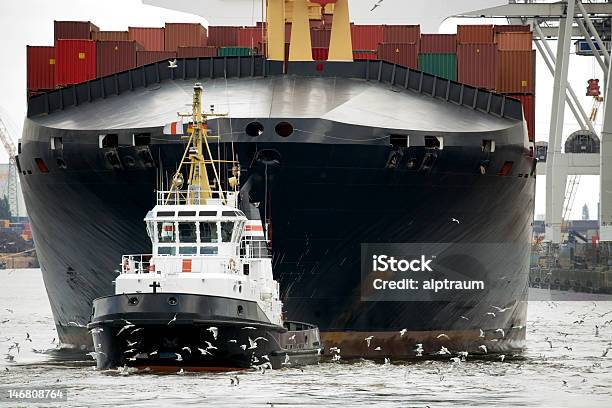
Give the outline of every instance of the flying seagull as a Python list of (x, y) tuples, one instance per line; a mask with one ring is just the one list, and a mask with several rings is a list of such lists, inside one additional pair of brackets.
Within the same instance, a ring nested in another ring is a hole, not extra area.
[(437, 337), (438, 339), (443, 338), (449, 339), (450, 340), (449, 336), (443, 333), (439, 334)]
[(172, 69), (177, 68), (177, 60), (175, 59), (167, 62), (169, 62), (168, 68)]
[(404, 337), (402, 336), (404, 335), (407, 333), (407, 329), (405, 328), (403, 329), (398, 333), (400, 333), (400, 337)]
[(378, 2), (374, 4), (370, 11), (372, 12), (373, 11), (377, 8), (380, 7), (383, 1), (384, 0), (379, 0)]
[(483, 353), (487, 353), (487, 349), (486, 345), (481, 345), (480, 344), (479, 349), (481, 349), (485, 352)]
[(212, 333), (215, 340), (217, 339), (218, 333), (218, 328), (216, 327), (210, 327), (206, 330)]
[(368, 349), (370, 346), (371, 341), (373, 338), (373, 336), (369, 336), (364, 339), (367, 343)]
[(175, 322), (177, 318), (177, 314), (175, 314), (173, 318), (166, 324), (169, 325), (174, 322)]

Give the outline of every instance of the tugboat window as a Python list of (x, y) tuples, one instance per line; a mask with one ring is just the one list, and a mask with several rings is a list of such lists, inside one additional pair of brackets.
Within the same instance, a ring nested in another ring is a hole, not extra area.
[(179, 241), (183, 243), (193, 243), (197, 242), (196, 229), (196, 224), (192, 222), (178, 222), (179, 232)]
[(172, 243), (176, 241), (176, 238), (174, 224), (173, 222), (159, 222), (157, 227), (158, 235), (158, 242), (163, 243)]
[(221, 222), (221, 232), (222, 242), (231, 242), (232, 238), (232, 235), (234, 224), (233, 222)]
[(176, 254), (175, 247), (159, 247), (158, 250), (158, 254), (161, 255), (174, 255)]
[(195, 247), (188, 246), (190, 247), (179, 247), (179, 254), (184, 255), (193, 255), (197, 254), (197, 247), (193, 246)]
[(217, 226), (215, 222), (200, 222), (200, 242), (206, 243), (209, 242), (218, 242), (217, 233)]
[(217, 255), (218, 253), (218, 248), (216, 247), (201, 247), (200, 252), (201, 255)]

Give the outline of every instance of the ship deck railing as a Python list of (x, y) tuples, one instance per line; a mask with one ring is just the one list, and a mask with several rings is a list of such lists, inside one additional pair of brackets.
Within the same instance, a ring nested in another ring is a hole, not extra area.
[(204, 190), (194, 189), (178, 190), (175, 189), (171, 190), (157, 190), (157, 205), (202, 205), (211, 204), (210, 199), (220, 204), (237, 207), (238, 191), (214, 190)]

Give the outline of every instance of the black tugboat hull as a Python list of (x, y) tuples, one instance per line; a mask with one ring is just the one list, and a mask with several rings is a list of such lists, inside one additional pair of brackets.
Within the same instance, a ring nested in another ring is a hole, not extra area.
[[(211, 296), (167, 293), (139, 294), (119, 295), (95, 299), (92, 321), (88, 326), (92, 335), (98, 369), (109, 369), (126, 366), (159, 370), (179, 370), (227, 371), (256, 367), (272, 360), (274, 355), (281, 351), (281, 336), (287, 329), (270, 323), (256, 303)], [(240, 306), (243, 313), (236, 312)], [(276, 368), (270, 363), (269, 368)]]

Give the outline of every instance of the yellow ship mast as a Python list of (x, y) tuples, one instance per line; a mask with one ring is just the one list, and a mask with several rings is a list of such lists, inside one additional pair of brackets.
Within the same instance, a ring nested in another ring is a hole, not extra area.
[[(180, 117), (189, 118), (192, 122), (192, 126), (187, 137), (188, 141), (180, 163), (172, 180), (170, 191), (165, 200), (166, 205), (171, 201), (172, 197), (176, 197), (176, 203), (193, 204), (203, 204), (215, 194), (225, 203), (226, 198), (222, 188), (221, 179), (216, 165), (223, 163), (231, 163), (233, 176), (229, 180), (230, 189), (236, 190), (238, 186), (238, 163), (234, 160), (228, 160), (214, 159), (208, 142), (208, 138), (219, 137), (209, 135), (207, 121), (211, 117), (224, 117), (228, 114), (215, 113), (212, 105), (210, 113), (202, 113), (202, 100), (203, 88), (200, 83), (195, 83), (194, 88), (192, 106), (192, 112), (188, 114), (179, 114)], [(184, 182), (183, 175), (184, 166), (189, 166), (186, 192), (181, 190)], [(211, 185), (208, 168), (212, 169), (213, 180)]]

